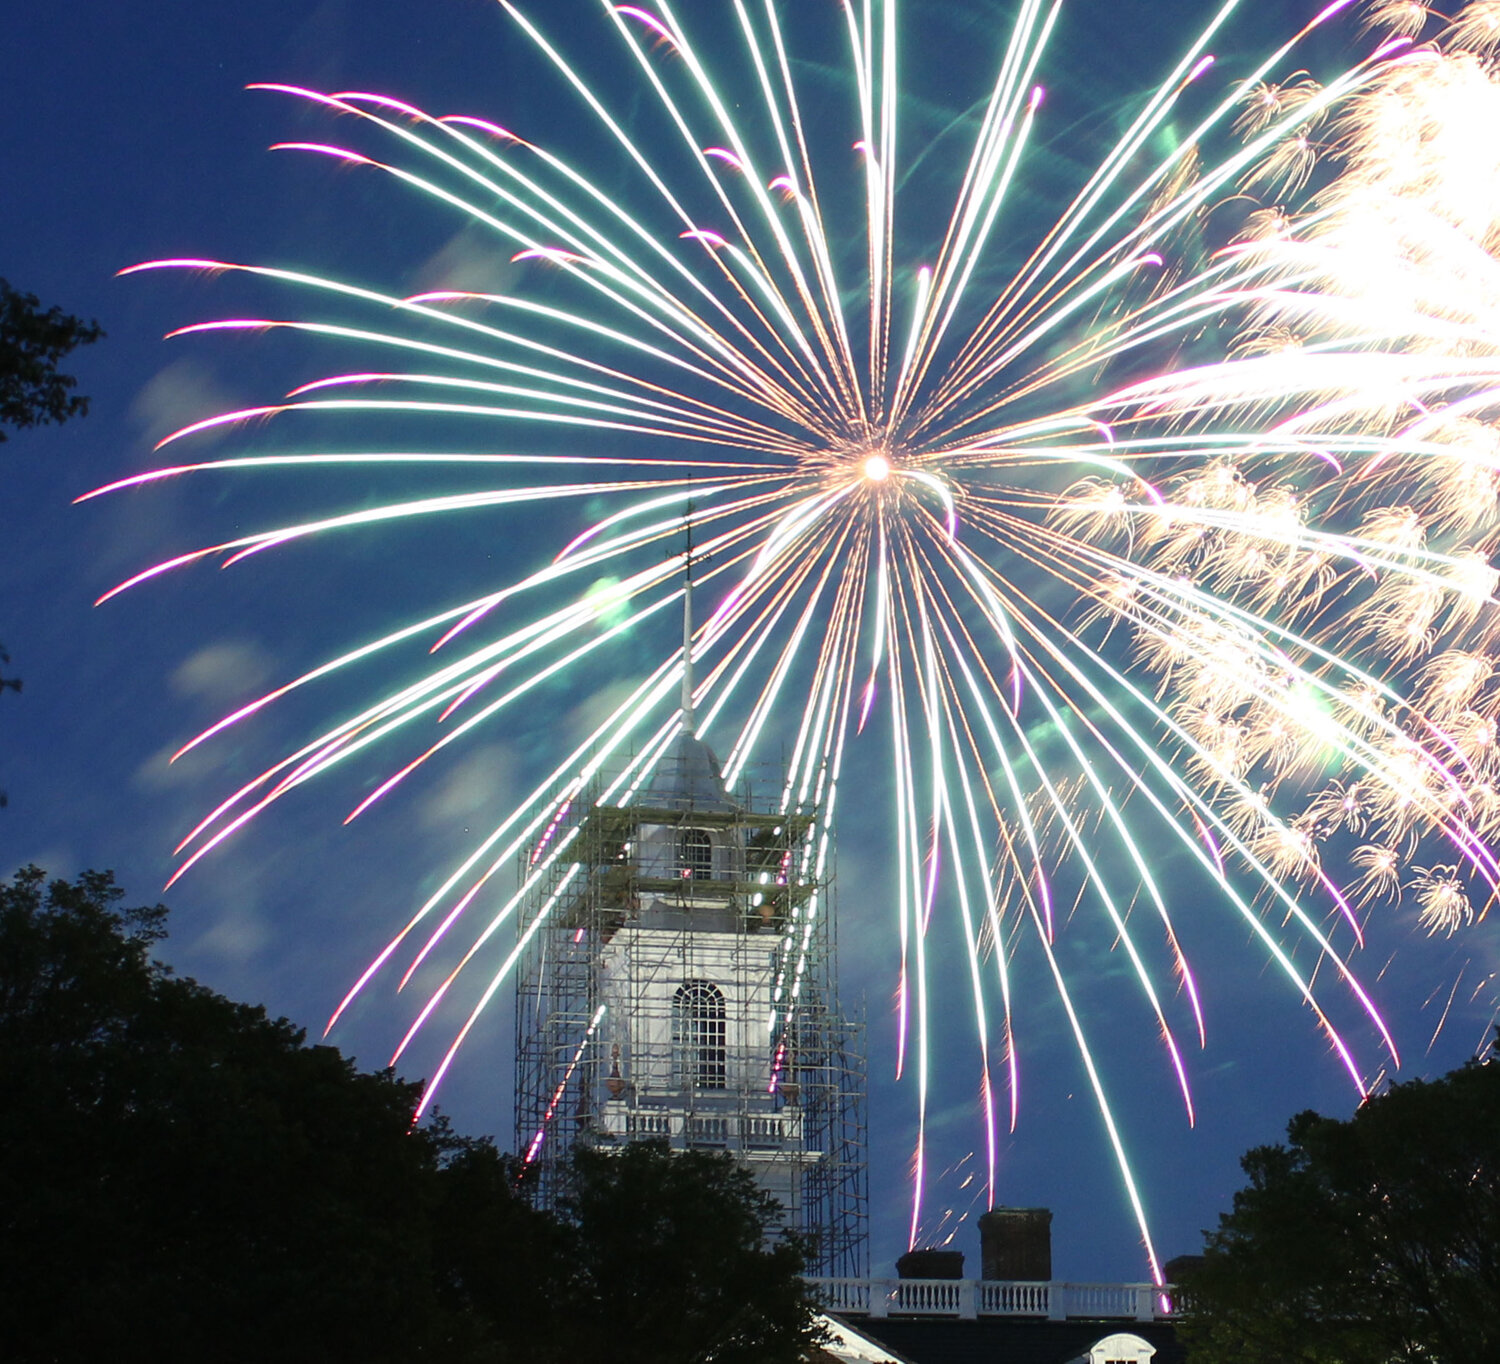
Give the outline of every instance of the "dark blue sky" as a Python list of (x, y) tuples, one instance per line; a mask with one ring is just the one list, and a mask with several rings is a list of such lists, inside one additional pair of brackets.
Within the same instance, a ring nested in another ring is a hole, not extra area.
[[(586, 138), (586, 125), (539, 74), (525, 42), (487, 0), (244, 0), (241, 4), (73, 2), (19, 7), (7, 19), (0, 275), (105, 326), (110, 337), (75, 360), (94, 410), (85, 422), (16, 437), (0, 451), (1, 634), (26, 691), (0, 698), (0, 863), (35, 861), (60, 874), (112, 866), (134, 900), (156, 899), (177, 839), (236, 783), (336, 704), (327, 697), (268, 717), (169, 770), (163, 755), (238, 701), (383, 627), (450, 599), (447, 582), (483, 578), (527, 544), (494, 522), (443, 534), (382, 535), (263, 557), (229, 574), (204, 566), (92, 609), (98, 593), (155, 559), (348, 497), (333, 480), (312, 488), (280, 474), (214, 478), (72, 507), (76, 494), (152, 464), (151, 441), (186, 420), (279, 396), (291, 382), (364, 361), (250, 338), (161, 341), (171, 327), (248, 307), (290, 314), (286, 301), (195, 278), (112, 276), (140, 259), (186, 255), (322, 268), (400, 291), (475, 253), (451, 223), (384, 184), (316, 159), (266, 153), (273, 140), (336, 137), (331, 121), (244, 85), (260, 80), (385, 91), (437, 111), (481, 114), (538, 138)], [(317, 1028), (365, 962), (548, 753), (547, 738), (585, 703), (573, 696), (527, 717), (525, 732), (495, 731), (373, 818), (342, 828), (351, 799), (384, 769), (306, 792), (173, 887), (172, 962), (215, 987)], [(1211, 897), (1189, 883), (1174, 911), (1193, 938), (1210, 1030), (1208, 1050), (1192, 1058), (1200, 1124), (1189, 1132), (1153, 1025), (1108, 938), (1070, 938), (1067, 963), (1106, 1068), (1163, 1256), (1191, 1250), (1237, 1183), (1237, 1155), (1307, 1106), (1345, 1113), (1354, 1096), (1307, 1013)], [(1046, 980), (1025, 980), (1023, 1116), (1002, 1157), (1001, 1201), (1053, 1207), (1056, 1273), (1073, 1280), (1142, 1278), (1143, 1260), (1095, 1112)], [(877, 1267), (903, 1249), (912, 1094), (891, 1081), (895, 960), (880, 807), (865, 812), (846, 796), (839, 859), (845, 998), (867, 1008), (872, 1085), (872, 1186)], [(1045, 187), (1098, 155), (1128, 96), (1175, 54), (1206, 6), (1073, 2), (1043, 78), (1051, 89), (1032, 175)], [(1446, 1070), (1479, 1042), (1490, 1010), (1488, 924), (1463, 942), (1427, 944), (1402, 920), (1379, 926), (1360, 961), (1408, 1054), (1407, 1074)], [(911, 2), (905, 24), (916, 99), (908, 127), (934, 129), (985, 92), (1002, 44), (999, 5)], [(966, 998), (943, 1011), (932, 1124), (935, 1166), (963, 1165), (933, 1191), (929, 1228), (943, 1206), (978, 1212), (962, 1159), (980, 1140)], [(510, 1140), (508, 1005), (475, 1034), (444, 1099), (460, 1127)], [(333, 1038), (367, 1065), (379, 1065), (411, 1015), (376, 987)], [(609, 37), (585, 0), (544, 0), (530, 9), (576, 50), (598, 57)], [(1313, 7), (1262, 4), (1229, 42), (1230, 57), (1273, 42)], [(1455, 982), (1454, 1017), (1429, 1055), (1427, 1045)], [(941, 158), (962, 141), (937, 143), (921, 169), (941, 176)], [(1363, 1061), (1378, 1064), (1372, 1039), (1354, 1034)], [(430, 1048), (406, 1065), (414, 1076), (434, 1061)], [(969, 1229), (954, 1243), (977, 1255)]]

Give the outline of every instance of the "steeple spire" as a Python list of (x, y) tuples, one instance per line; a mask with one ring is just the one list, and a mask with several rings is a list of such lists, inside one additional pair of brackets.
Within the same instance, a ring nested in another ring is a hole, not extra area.
[(693, 504), (690, 499), (687, 505), (685, 519), (686, 546), (684, 556), (683, 641), (684, 663), (680, 706), (682, 732), (690, 736), (696, 735), (693, 697), (694, 685), (692, 650), (693, 626), (692, 604), (694, 559), (693, 555), (692, 522)]

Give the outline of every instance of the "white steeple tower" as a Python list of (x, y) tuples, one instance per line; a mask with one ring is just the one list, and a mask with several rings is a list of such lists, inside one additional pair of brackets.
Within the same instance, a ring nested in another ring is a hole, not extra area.
[(728, 794), (717, 756), (697, 734), (694, 701), (691, 517), (685, 569), (680, 729), (648, 779), (624, 804), (574, 801), (571, 863), (537, 893), (522, 928), (545, 912), (517, 997), (517, 1146), (541, 1172), (544, 1199), (558, 1159), (581, 1140), (600, 1147), (642, 1139), (731, 1152), (783, 1207), (784, 1224), (811, 1238), (814, 1272), (859, 1273), (864, 1251), (863, 1082), (832, 987), (829, 917), (818, 912), (828, 893), (804, 872), (818, 827), (816, 811), (760, 811)]

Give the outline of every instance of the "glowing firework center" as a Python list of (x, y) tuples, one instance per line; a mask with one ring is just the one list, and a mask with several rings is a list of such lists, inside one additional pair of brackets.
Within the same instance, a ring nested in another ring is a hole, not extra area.
[(816, 840), (823, 836), (815, 812), (760, 812), (728, 795), (715, 754), (691, 732), (689, 723), (627, 804), (576, 803), (576, 856), (533, 895), (522, 931), (544, 914), (517, 999), (518, 1146), (539, 1170), (544, 1200), (556, 1197), (558, 1161), (580, 1141), (603, 1147), (644, 1139), (732, 1153), (783, 1208), (783, 1225), (811, 1238), (811, 1273), (863, 1273), (865, 1198), (863, 1065), (855, 1053), (858, 1030), (840, 1014), (834, 986), (828, 888), (810, 876)]

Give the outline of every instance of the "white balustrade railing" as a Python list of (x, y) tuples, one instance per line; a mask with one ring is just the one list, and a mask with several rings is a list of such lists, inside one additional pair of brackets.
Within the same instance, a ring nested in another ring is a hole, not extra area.
[(964, 1281), (946, 1280), (905, 1279), (897, 1281), (887, 1297), (888, 1310), (903, 1314), (954, 1316), (960, 1314), (960, 1284)]
[(701, 1145), (705, 1144), (727, 1146), (731, 1137), (730, 1118), (722, 1116), (706, 1116), (694, 1114), (687, 1118), (687, 1136), (690, 1144)]
[(625, 1115), (624, 1133), (632, 1138), (669, 1137), (673, 1134), (671, 1115), (664, 1113), (633, 1113)]
[(802, 1137), (802, 1116), (799, 1110), (753, 1114), (735, 1113), (689, 1112), (679, 1109), (650, 1108), (634, 1109), (618, 1101), (611, 1101), (601, 1106), (597, 1121), (600, 1133), (622, 1139), (665, 1138), (674, 1144), (697, 1145), (747, 1151), (797, 1149)]
[(1091, 1283), (973, 1280), (808, 1278), (826, 1310), (877, 1317), (901, 1315), (970, 1319), (999, 1316), (1062, 1320), (1073, 1318), (1146, 1321), (1172, 1318), (1175, 1314), (1169, 1290), (1147, 1284)]
[(1050, 1284), (1042, 1282), (1004, 1281), (981, 1281), (980, 1282), (977, 1310), (980, 1315), (1031, 1316), (1046, 1316), (1050, 1309)]
[(828, 1311), (861, 1314), (871, 1314), (872, 1280), (837, 1278), (809, 1280), (816, 1288), (820, 1302)]

